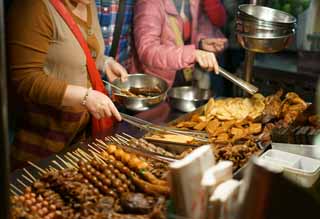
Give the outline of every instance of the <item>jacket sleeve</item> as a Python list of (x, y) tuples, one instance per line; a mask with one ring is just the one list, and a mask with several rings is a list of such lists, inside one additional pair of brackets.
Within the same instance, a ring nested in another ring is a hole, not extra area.
[(135, 7), (134, 24), (134, 32), (135, 44), (140, 62), (145, 65), (149, 67), (165, 70), (177, 70), (182, 69), (186, 67), (190, 67), (194, 63), (195, 59), (195, 45), (180, 46), (170, 45), (161, 43), (161, 37), (163, 22), (165, 22), (164, 12), (161, 13), (161, 6), (160, 8), (161, 1), (157, 0), (138, 0)]
[(42, 1), (36, 0), (27, 0), (21, 1), (17, 0), (12, 3), (8, 16), (7, 34), (8, 61), (10, 74), (9, 78), (12, 85), (18, 95), (23, 98), (38, 104), (50, 105), (56, 107), (60, 107), (67, 86), (66, 82), (57, 79), (45, 73), (43, 69), (46, 58), (48, 53), (49, 45), (52, 40), (53, 32), (53, 26), (46, 7)]
[(218, 27), (222, 27), (225, 25), (227, 17), (226, 11), (223, 4), (222, 4), (220, 0), (204, 0), (203, 3), (204, 10), (208, 16), (213, 25), (217, 26)]
[(199, 44), (200, 40), (207, 38), (225, 38), (224, 34), (221, 32), (220, 28), (214, 25), (210, 20), (207, 14), (202, 11), (204, 10), (201, 6), (198, 21), (198, 32), (196, 40), (197, 44), (198, 42)]

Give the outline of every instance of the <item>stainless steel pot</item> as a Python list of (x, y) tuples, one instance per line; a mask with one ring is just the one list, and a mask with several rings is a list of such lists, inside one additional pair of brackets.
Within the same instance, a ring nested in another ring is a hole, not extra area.
[(296, 22), (288, 24), (289, 23), (278, 23), (270, 22), (253, 18), (249, 16), (247, 16), (239, 11), (237, 13), (237, 18), (244, 21), (250, 22), (256, 25), (260, 25), (266, 27), (270, 27), (279, 29), (290, 28), (295, 28), (296, 24)]
[(249, 21), (244, 21), (240, 19), (237, 19), (236, 26), (236, 31), (242, 34), (253, 36), (260, 38), (270, 38), (284, 36), (295, 33), (295, 29), (293, 28), (276, 28), (272, 26), (268, 27), (267, 26), (259, 25)]
[(275, 37), (265, 38), (261, 38), (247, 35), (239, 33), (236, 34), (238, 42), (240, 43), (242, 47), (253, 52), (266, 53), (273, 53), (278, 52), (282, 50), (287, 47), (292, 39), (292, 34), (290, 34), (286, 36)]
[(213, 92), (209, 90), (200, 89), (193, 87), (185, 86), (181, 86), (183, 87), (175, 87), (170, 89), (168, 93), (168, 100), (172, 107), (180, 111), (185, 112), (191, 112), (195, 110), (199, 107), (203, 105), (213, 96)]
[(262, 21), (266, 23), (278, 25), (282, 25), (284, 26), (289, 25), (289, 26), (295, 23), (296, 23), (296, 18), (289, 14), (279, 10), (274, 9), (267, 7), (250, 4), (243, 4), (238, 7), (239, 11), (240, 14), (248, 20), (258, 21)]
[(121, 79), (117, 79), (112, 83), (121, 89), (125, 89), (127, 90), (131, 87), (139, 88), (146, 87), (153, 87), (158, 86), (161, 90), (161, 94), (157, 96), (149, 97), (131, 97), (123, 95), (121, 93), (119, 90), (113, 89), (114, 94), (117, 102), (121, 103), (126, 108), (133, 111), (143, 111), (147, 110), (164, 101), (166, 97), (167, 93), (169, 87), (166, 81), (160, 78), (154, 76), (143, 74), (129, 74), (127, 82), (121, 82)]

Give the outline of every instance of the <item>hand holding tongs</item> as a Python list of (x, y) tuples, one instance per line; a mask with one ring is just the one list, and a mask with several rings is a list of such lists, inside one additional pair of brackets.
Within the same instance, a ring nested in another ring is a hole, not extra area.
[(249, 83), (229, 72), (221, 67), (219, 67), (219, 71), (220, 75), (227, 79), (247, 92), (253, 95), (253, 94), (257, 93), (259, 89), (255, 86)]

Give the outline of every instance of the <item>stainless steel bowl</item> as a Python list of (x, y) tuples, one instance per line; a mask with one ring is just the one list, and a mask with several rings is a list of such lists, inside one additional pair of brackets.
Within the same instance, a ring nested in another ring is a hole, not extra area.
[(142, 97), (133, 97), (123, 96), (119, 90), (113, 89), (114, 94), (116, 98), (116, 101), (123, 105), (128, 109), (134, 111), (143, 111), (147, 110), (164, 101), (166, 97), (167, 93), (169, 87), (166, 81), (157, 77), (149, 75), (143, 74), (129, 74), (127, 82), (121, 82), (121, 80), (117, 79), (112, 83), (122, 89), (128, 89), (131, 87), (141, 88), (144, 87), (153, 87), (158, 86), (161, 90), (161, 94), (157, 96), (140, 98)]
[(193, 87), (185, 86), (181, 86), (183, 87), (175, 87), (170, 89), (168, 93), (168, 100), (172, 107), (180, 111), (185, 112), (191, 112), (195, 110), (199, 107), (203, 105), (213, 96), (213, 92), (209, 90), (200, 89)]
[(236, 22), (236, 31), (242, 34), (253, 36), (260, 38), (270, 38), (284, 36), (295, 33), (295, 28), (276, 28), (272, 26), (268, 27), (270, 26), (259, 25), (249, 21), (244, 21), (238, 18)]
[(266, 23), (280, 25), (289, 25), (289, 26), (295, 23), (296, 23), (296, 18), (289, 14), (279, 10), (274, 9), (267, 7), (250, 4), (243, 4), (238, 7), (238, 9), (242, 16), (255, 21), (262, 21)]
[(250, 22), (256, 25), (259, 25), (265, 27), (269, 27), (278, 29), (291, 28), (295, 28), (296, 24), (296, 22), (292, 23), (277, 23), (265, 21), (257, 19), (247, 16), (239, 11), (237, 13), (237, 19), (244, 20), (242, 21)]
[(253, 52), (264, 53), (273, 53), (278, 52), (284, 49), (289, 45), (293, 35), (291, 34), (284, 36), (276, 37), (264, 38), (260, 38), (243, 34), (239, 33), (236, 34), (238, 42), (240, 43), (242, 47)]

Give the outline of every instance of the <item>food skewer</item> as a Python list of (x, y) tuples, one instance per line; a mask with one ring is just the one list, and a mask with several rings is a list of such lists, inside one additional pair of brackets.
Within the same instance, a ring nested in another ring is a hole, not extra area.
[(93, 158), (93, 157), (81, 149), (79, 147), (78, 149), (81, 154), (83, 154), (83, 156), (84, 156), (89, 160), (87, 161), (91, 161)]
[(22, 177), (28, 181), (28, 182), (32, 184), (34, 181), (33, 181), (26, 176), (22, 174)]
[(38, 166), (32, 162), (30, 161), (28, 161), (28, 165), (29, 164), (38, 170), (43, 174), (44, 174), (48, 173), (43, 169)]
[(50, 165), (49, 164), (49, 169), (52, 171), (58, 171), (58, 170)]
[(127, 143), (131, 140), (129, 139), (128, 139), (121, 135), (117, 134), (115, 136), (120, 140)]
[(54, 164), (62, 170), (65, 169), (65, 168), (60, 165), (62, 164), (60, 164), (56, 161), (55, 160), (51, 162)]
[(126, 133), (122, 132), (122, 135), (124, 135), (130, 138), (130, 139), (134, 139), (134, 137)]
[(73, 153), (67, 152), (67, 155), (71, 158), (76, 162), (80, 161), (79, 160), (79, 159), (72, 154)]
[(37, 181), (36, 180), (34, 176), (28, 171), (24, 168), (23, 167), (23, 171), (30, 177), (33, 182)]
[(68, 158), (70, 157), (66, 154), (65, 156), (64, 154), (65, 160), (66, 158), (69, 163), (70, 161), (70, 165), (71, 163), (74, 167), (75, 168), (77, 169), (78, 167), (77, 163), (73, 160), (71, 159), (73, 158)]
[(77, 151), (73, 151), (72, 153), (78, 160), (79, 161), (84, 160), (82, 161), (86, 161), (86, 159), (85, 159), (80, 155), (79, 154)]
[(57, 154), (56, 156), (66, 167), (71, 168), (75, 168), (73, 165), (67, 162), (59, 156)]
[(94, 158), (100, 162), (105, 163), (105, 161), (104, 161), (102, 156), (94, 151), (90, 149), (88, 150), (93, 154)]
[(11, 187), (19, 193), (22, 194), (24, 193), (18, 188), (14, 185), (12, 184), (10, 184)]
[[(98, 154), (102, 152), (99, 151), (94, 147), (90, 145), (88, 145), (89, 149), (90, 147), (91, 149), (92, 150), (96, 153)], [(104, 150), (103, 149), (103, 151), (104, 151)]]
[(10, 191), (13, 195), (18, 196), (18, 195), (14, 190), (10, 189)]
[(24, 189), (29, 186), (26, 185), (26, 184), (19, 179), (17, 179), (17, 182), (21, 184), (22, 185)]
[(88, 162), (87, 158), (83, 157), (83, 155), (78, 152), (80, 151), (73, 151), (74, 154), (78, 157), (79, 157), (80, 160), (84, 160), (82, 161)]

